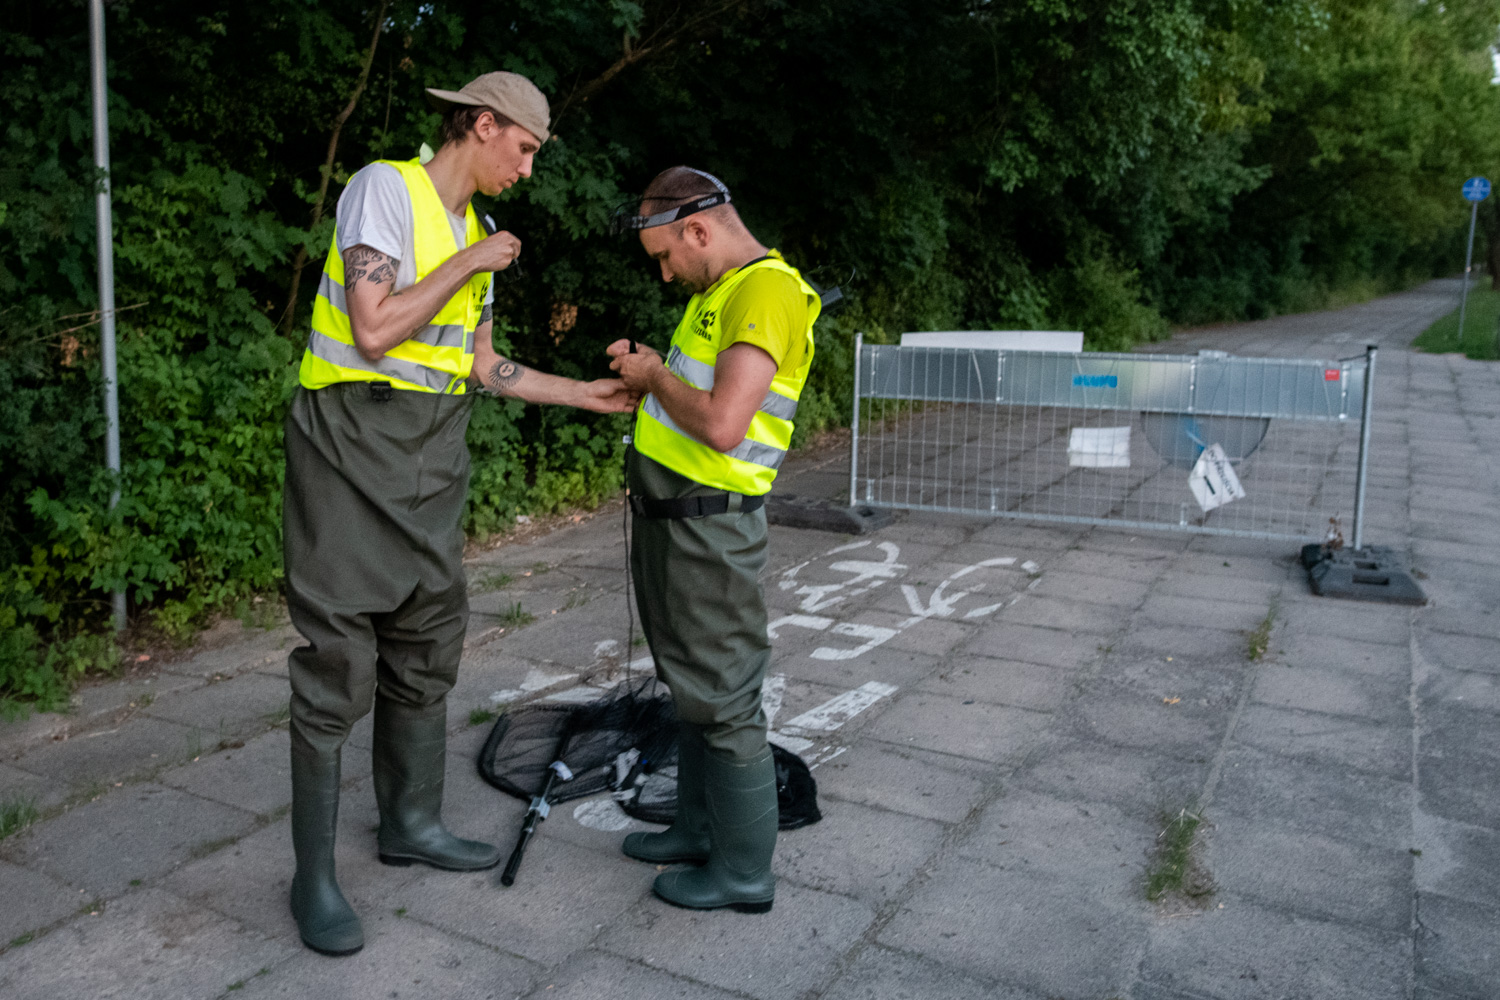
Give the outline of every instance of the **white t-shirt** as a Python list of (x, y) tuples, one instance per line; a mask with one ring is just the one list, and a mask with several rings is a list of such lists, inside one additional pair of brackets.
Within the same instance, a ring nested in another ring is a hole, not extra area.
[[(394, 292), (416, 283), (413, 212), (409, 193), (399, 171), (387, 163), (372, 163), (357, 171), (350, 179), (337, 204), (337, 245), (341, 255), (356, 245), (365, 245), (398, 260)], [(455, 240), (455, 251), (466, 246), (466, 222), (464, 216), (446, 212)], [(492, 281), (483, 304), (490, 306), (493, 301), (494, 286)]]

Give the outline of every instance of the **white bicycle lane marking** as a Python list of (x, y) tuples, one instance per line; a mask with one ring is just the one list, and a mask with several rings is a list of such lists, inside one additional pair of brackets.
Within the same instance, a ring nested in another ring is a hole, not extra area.
[[(1005, 569), (1016, 565), (1017, 557), (1002, 557), (983, 560), (958, 569), (924, 596), (918, 588), (921, 584), (898, 584), (911, 615), (893, 627), (839, 620), (815, 613), (869, 592), (904, 575), (910, 567), (900, 562), (900, 547), (892, 542), (861, 541), (837, 547), (815, 559), (805, 561), (783, 572), (777, 586), (801, 598), (797, 612), (777, 618), (767, 625), (770, 638), (780, 638), (780, 629), (795, 627), (863, 640), (858, 646), (818, 646), (810, 652), (810, 658), (827, 661), (852, 660), (878, 647), (911, 627), (932, 618), (949, 618), (956, 614), (960, 603), (971, 597), (980, 597), (995, 581), (979, 577), (967, 584), (970, 589), (957, 590), (958, 582), (980, 571)], [(803, 571), (827, 558), (873, 546), (883, 559), (837, 559), (827, 565), (826, 572), (849, 575), (845, 580), (829, 583), (802, 582)], [(989, 616), (1019, 599), (1019, 590), (1001, 600), (970, 608), (963, 616), (964, 620)], [(1039, 573), (1039, 565), (1028, 559), (1019, 566), (1029, 576)]]

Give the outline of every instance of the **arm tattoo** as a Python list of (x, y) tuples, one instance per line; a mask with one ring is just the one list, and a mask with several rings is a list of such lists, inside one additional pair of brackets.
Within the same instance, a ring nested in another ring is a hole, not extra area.
[(528, 370), (525, 366), (501, 356), (488, 371), (481, 374), (481, 389), (488, 394), (499, 397), (514, 395), (514, 391), (517, 384)]
[(398, 260), (362, 244), (352, 248), (344, 254), (345, 266), (345, 291), (352, 291), (359, 281), (365, 280), (374, 285), (394, 284)]

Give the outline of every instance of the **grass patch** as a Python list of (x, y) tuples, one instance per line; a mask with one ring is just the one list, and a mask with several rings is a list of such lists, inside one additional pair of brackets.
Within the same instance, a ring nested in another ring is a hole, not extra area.
[(0, 841), (26, 828), (40, 818), (40, 812), (33, 797), (11, 797), (0, 803)]
[(1260, 661), (1268, 651), (1270, 636), (1275, 624), (1275, 620), (1279, 612), (1279, 594), (1271, 598), (1266, 615), (1258, 625), (1247, 634), (1247, 659), (1252, 662)]
[(470, 726), (477, 726), (492, 722), (497, 718), (497, 714), (490, 709), (481, 707), (471, 710), (468, 717), (468, 722)]
[(1500, 328), (1500, 292), (1470, 286), (1462, 339), (1458, 328), (1459, 310), (1456, 305), (1452, 312), (1433, 323), (1413, 342), (1413, 346), (1430, 353), (1462, 353), (1474, 360), (1495, 360), (1500, 357), (1500, 346), (1497, 342), (1497, 332)]
[(517, 602), (501, 611), (497, 617), (502, 626), (509, 628), (519, 628), (534, 622), (536, 617), (524, 609), (521, 602)]
[(9, 943), (9, 947), (19, 947), (29, 943), (35, 938), (34, 932), (26, 932), (12, 939)]
[(264, 714), (262, 718), (269, 727), (276, 728), (286, 725), (289, 722), (291, 715), (289, 702), (272, 712)]
[(1184, 808), (1175, 815), (1163, 815), (1164, 828), (1157, 838), (1153, 859), (1147, 869), (1146, 894), (1148, 901), (1157, 902), (1170, 895), (1197, 901), (1213, 893), (1214, 887), (1212, 880), (1196, 861), (1194, 849), (1195, 834), (1201, 823), (1201, 816), (1189, 812)]
[(511, 574), (504, 572), (491, 572), (480, 577), (473, 585), (475, 590), (479, 592), (489, 592), (503, 589), (515, 581)]

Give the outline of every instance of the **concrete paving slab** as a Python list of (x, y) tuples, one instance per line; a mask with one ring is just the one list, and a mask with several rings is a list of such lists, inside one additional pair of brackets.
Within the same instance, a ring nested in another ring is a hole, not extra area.
[(825, 797), (822, 802), (823, 821), (809, 827), (779, 835), (774, 863), (775, 873), (800, 885), (860, 900), (877, 910), (902, 890), (929, 857), (936, 852), (948, 831), (941, 823)]
[(284, 716), (290, 700), (290, 689), (287, 681), (278, 677), (249, 673), (223, 681), (209, 684), (187, 691), (170, 693), (158, 697), (143, 713), (149, 717), (166, 720), (193, 727), (220, 738), (264, 730), (269, 720)]
[(92, 902), (92, 898), (76, 887), (68, 885), (43, 873), (0, 860), (0, 899), (5, 899), (5, 906), (0, 909), (0, 948), (17, 947), (27, 942), (18, 939), (42, 930), (57, 921), (76, 913), (81, 905)]
[(931, 1000), (935, 998), (985, 998), (989, 1000), (1039, 1000), (1038, 994), (1005, 984), (970, 976), (920, 956), (880, 947), (869, 947), (862, 950), (851, 964), (821, 996), (821, 1000)]
[(1185, 761), (1146, 749), (1124, 749), (1096, 741), (1072, 740), (1051, 744), (1037, 753), (1033, 762), (1013, 775), (1010, 785), (1040, 791), (1062, 800), (1107, 803), (1134, 818), (1156, 823), (1162, 815), (1173, 815), (1196, 802), (1209, 768), (1208, 760)]
[(1447, 820), (1418, 811), (1414, 818), (1413, 845), (1418, 852), (1414, 866), (1414, 882), (1419, 891), (1491, 906), (1500, 900), (1500, 831), (1493, 829)]
[(94, 683), (81, 688), (73, 695), (70, 711), (75, 727), (92, 728), (90, 720), (116, 713), (130, 713), (133, 709), (149, 715), (142, 705), (150, 705), (159, 697), (191, 690), (204, 684), (204, 678), (163, 673), (156, 676), (123, 681), (109, 680)]
[(1009, 659), (1072, 670), (1089, 667), (1097, 663), (1104, 647), (1110, 644), (1111, 638), (1104, 636), (1009, 623), (1003, 620), (986, 629), (955, 651), (998, 659)]
[[(1287, 587), (1282, 569), (1277, 579), (1269, 581), (1224, 574), (1202, 573), (1181, 566), (1180, 558), (1169, 573), (1164, 575), (1152, 591), (1164, 595), (1251, 604), (1261, 607), (1267, 606), (1272, 598)], [(1242, 567), (1247, 561), (1240, 560)]]
[(1225, 664), (1217, 659), (1204, 661), (1196, 657), (1146, 656), (1140, 653), (1125, 652), (1111, 655), (1100, 672), (1100, 678), (1148, 697), (1176, 697), (1201, 707), (1223, 707), (1234, 704), (1249, 664)]
[(1434, 632), (1418, 629), (1416, 633), (1416, 647), (1424, 658), (1435, 665), (1457, 670), (1467, 670), (1494, 674), (1500, 672), (1500, 639), (1475, 636)]
[(1066, 572), (1091, 578), (1100, 577), (1148, 584), (1160, 577), (1172, 564), (1175, 555), (1163, 552), (1125, 553), (1108, 553), (1092, 549), (1077, 548), (1062, 552), (1049, 558), (1043, 568), (1044, 574)]
[(1416, 946), (1416, 982), (1424, 987), (1459, 995), (1490, 997), (1500, 995), (1500, 909), (1423, 892), (1417, 902), (1420, 923)]
[(1220, 743), (1228, 723), (1229, 710), (1183, 701), (1175, 705), (1165, 702), (1172, 694), (1144, 696), (1122, 686), (1098, 680), (1082, 695), (1070, 704), (1067, 719), (1069, 736), (1088, 740), (1100, 740), (1117, 746), (1143, 749), (1193, 760), (1209, 760)]
[(333, 960), (300, 947), (290, 958), (242, 981), (244, 986), (232, 994), (235, 998), (272, 997), (316, 998), (323, 1000), (363, 1000), (378, 997), (464, 998), (468, 1000), (510, 1000), (527, 992), (542, 971), (524, 960), (426, 926), (417, 921), (386, 912), (366, 915), (361, 919), (366, 939), (365, 949), (353, 956)]
[(243, 983), (290, 955), (292, 946), (263, 937), (232, 922), (161, 891), (148, 889), (111, 903), (95, 916), (81, 916), (38, 940), (0, 955), (0, 992), (11, 1000), (56, 1000), (60, 998), (175, 1000), (185, 997), (214, 997), (223, 994), (232, 983)]
[(1426, 663), (1424, 659), (1421, 663), (1417, 693), (1419, 704), (1438, 703), (1449, 703), (1466, 706), (1471, 709), (1500, 714), (1500, 673), (1487, 673), (1436, 667)]
[(1132, 621), (1128, 631), (1112, 644), (1114, 648), (1123, 652), (1137, 652), (1153, 656), (1196, 659), (1205, 662), (1238, 663), (1246, 660), (1247, 638), (1242, 632), (1217, 629), (1154, 625), (1148, 622)]
[(1224, 816), (1213, 820), (1207, 843), (1208, 865), (1220, 890), (1229, 896), (1250, 898), (1276, 909), (1401, 933), (1411, 926), (1412, 895), (1409, 889), (1414, 858), (1409, 850), (1343, 841), (1304, 831), (1287, 831), (1273, 821)]
[(70, 791), (64, 783), (36, 775), (16, 767), (0, 764), (0, 803), (19, 803), (28, 802), (39, 810), (49, 809), (69, 799)]
[(1084, 632), (1096, 634), (1107, 634), (1118, 628), (1121, 620), (1120, 609), (1108, 606), (1027, 594), (1001, 613), (1006, 622), (1064, 630), (1070, 632)]
[(592, 943), (606, 925), (637, 905), (656, 872), (651, 867), (620, 856), (607, 857), (542, 834), (532, 840), (514, 886), (506, 889), (499, 884), (499, 871), (456, 873), (425, 870), (412, 881), (376, 891), (384, 907), (403, 909), (432, 926), (550, 966), (561, 962), (567, 955)]
[(284, 669), (287, 655), (304, 640), (289, 623), (270, 630), (252, 628), (244, 629), (220, 646), (185, 659), (164, 663), (162, 669), (165, 673), (206, 679), (216, 677), (230, 677), (247, 672), (269, 670), (273, 672)]
[(1273, 635), (1271, 650), (1282, 663), (1295, 668), (1330, 669), (1403, 683), (1409, 681), (1411, 669), (1410, 651), (1407, 646), (1370, 643), (1316, 633), (1304, 633), (1281, 630)]
[(1075, 884), (1086, 895), (1118, 900), (1134, 897), (1142, 886), (1147, 855), (1159, 832), (1157, 825), (1105, 803), (1064, 799), (1016, 788), (988, 805), (973, 833), (959, 844), (956, 853), (1007, 870), (1030, 873)]
[[(771, 674), (784, 673), (789, 677), (841, 690), (851, 690), (873, 679), (905, 689), (915, 686), (946, 661), (941, 657), (882, 645), (850, 660), (829, 660), (815, 658), (809, 654), (815, 649), (828, 644), (826, 639), (809, 638), (783, 643), (779, 640), (774, 644)], [(792, 635), (789, 628), (783, 635)]]
[(681, 910), (651, 897), (632, 909), (602, 934), (598, 947), (627, 959), (762, 1000), (779, 1000), (808, 993), (815, 995), (835, 974), (840, 957), (859, 940), (875, 916), (866, 905), (846, 898), (784, 883), (778, 884), (775, 908), (770, 916)]
[(1332, 766), (1313, 764), (1238, 745), (1226, 752), (1212, 809), (1216, 816), (1273, 822), (1281, 829), (1313, 832), (1337, 839), (1397, 850), (1422, 847), (1411, 828), (1411, 811), (1416, 796), (1409, 777), (1395, 779)]
[(1409, 777), (1411, 766), (1410, 732), (1365, 720), (1252, 704), (1246, 706), (1237, 726), (1235, 738), (1240, 743), (1291, 758), (1399, 779)]
[(1446, 606), (1428, 607), (1419, 615), (1418, 624), (1431, 633), (1450, 633), (1456, 636), (1479, 636), (1490, 640), (1490, 648), (1494, 649), (1500, 642), (1500, 615), (1493, 607), (1482, 604), (1483, 597), (1477, 594), (1478, 600), (1466, 607)]
[[(158, 777), (160, 783), (189, 792), (196, 796), (264, 815), (290, 804), (291, 792), (289, 733), (286, 729), (278, 729), (201, 759), (162, 772)], [(366, 755), (351, 752), (349, 764), (365, 759)], [(353, 778), (358, 768), (347, 768), (344, 774)]]
[(925, 677), (916, 686), (918, 690), (961, 700), (973, 700), (1041, 711), (1051, 711), (1060, 707), (1078, 689), (1079, 679), (1075, 674), (1055, 668), (1022, 662), (959, 655), (943, 663), (940, 669)]
[(1236, 1000), (1260, 1000), (1271, 997), (1306, 997), (1321, 1000), (1404, 1000), (1412, 957), (1410, 935), (1294, 916), (1226, 895), (1223, 907), (1192, 918), (1158, 921), (1151, 929), (1150, 944), (1140, 972), (1145, 982), (1199, 996)]
[[(288, 896), (295, 867), (288, 820), (281, 820), (259, 829), (245, 837), (198, 860), (187, 862), (161, 880), (158, 887), (274, 937), (297, 944), (297, 932), (289, 910)], [(340, 808), (335, 867), (341, 889), (363, 919), (392, 911), (385, 903), (386, 898), (427, 871), (415, 866), (403, 870), (378, 863), (374, 833), (378, 820), (372, 798), (346, 790)], [(368, 793), (368, 783), (358, 791)]]
[(1257, 672), (1252, 698), (1258, 703), (1287, 708), (1397, 722), (1410, 721), (1409, 682), (1405, 678), (1380, 675), (1362, 675), (1350, 672), (1303, 666), (1287, 667), (1268, 665)]
[(1312, 634), (1362, 642), (1407, 646), (1410, 639), (1410, 613), (1404, 614), (1392, 606), (1369, 606), (1360, 602), (1336, 600), (1331, 598), (1310, 598), (1286, 601), (1279, 615), (1284, 642), (1297, 642)]
[(1236, 632), (1255, 628), (1267, 615), (1269, 599), (1259, 594), (1247, 594), (1245, 600), (1231, 601), (1172, 596), (1155, 591), (1142, 605), (1138, 615), (1140, 621), (1182, 627), (1220, 629)]
[(527, 996), (532, 1000), (731, 1000), (740, 994), (727, 992), (598, 951), (586, 950), (576, 954), (558, 968), (538, 978), (536, 988)]
[(868, 725), (866, 735), (890, 744), (936, 750), (956, 756), (995, 763), (1014, 762), (1029, 749), (1052, 719), (1046, 714), (1015, 708), (980, 703), (964, 704), (964, 700), (921, 693), (909, 693), (897, 698), (894, 704)]
[(1212, 551), (1206, 537), (1202, 545), (1196, 544), (1170, 561), (1170, 572), (1162, 577), (1163, 585), (1180, 573), (1219, 578), (1228, 587), (1239, 581), (1249, 585), (1257, 584), (1284, 585), (1298, 580), (1299, 569), (1293, 566), (1290, 554), (1280, 551), (1281, 542), (1268, 553), (1244, 554), (1226, 551)]
[[(1119, 991), (1128, 980), (1145, 933), (1145, 926), (1117, 906), (1049, 877), (1004, 870), (968, 858), (954, 858), (938, 868), (877, 936), (880, 944), (920, 954), (966, 975), (999, 980), (1051, 995), (1074, 997), (1107, 997)], [(1069, 948), (1056, 947), (1060, 941), (1076, 942)]]
[(1421, 808), (1431, 815), (1447, 819), (1496, 829), (1500, 829), (1500, 769), (1493, 758), (1462, 756), (1448, 758), (1419, 753), (1416, 766)]
[(137, 717), (123, 722), (115, 728), (52, 743), (33, 750), (15, 763), (22, 768), (67, 785), (71, 791), (81, 793), (135, 777), (148, 776), (160, 769), (198, 756), (214, 745), (200, 730), (168, 721)]
[(99, 897), (112, 897), (128, 890), (133, 880), (148, 881), (251, 831), (257, 822), (251, 813), (194, 797), (180, 791), (155, 784), (142, 784), (119, 789), (31, 828), (3, 844), (6, 859), (42, 871)]
[(1419, 724), (1419, 748), (1424, 755), (1454, 759), (1487, 759), (1490, 764), (1500, 770), (1500, 715), (1457, 701), (1434, 701), (1423, 704)]
[(983, 794), (992, 771), (983, 763), (911, 747), (895, 746), (869, 739), (854, 742), (846, 753), (819, 766), (814, 773), (820, 797), (846, 801), (953, 824), (965, 818)]
[(1045, 570), (1031, 591), (1038, 597), (1050, 597), (1072, 602), (1082, 602), (1116, 608), (1134, 609), (1142, 603), (1151, 589), (1150, 579), (1133, 580), (1065, 570)]

